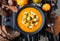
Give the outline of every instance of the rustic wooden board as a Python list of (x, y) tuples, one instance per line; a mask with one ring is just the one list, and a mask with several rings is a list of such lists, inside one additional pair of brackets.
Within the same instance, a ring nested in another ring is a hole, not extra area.
[[(60, 30), (60, 15), (58, 16), (56, 17), (58, 18), (56, 18), (54, 26), (53, 25), (54, 30), (54, 34), (57, 35), (59, 34)], [(47, 28), (46, 31), (51, 32), (50, 28)]]

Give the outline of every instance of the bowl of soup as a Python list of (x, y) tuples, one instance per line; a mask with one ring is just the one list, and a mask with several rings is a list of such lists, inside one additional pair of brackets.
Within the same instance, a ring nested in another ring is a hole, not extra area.
[(45, 21), (45, 16), (42, 10), (39, 8), (35, 6), (24, 6), (26, 7), (22, 7), (19, 11), (16, 17), (16, 21), (17, 25), (21, 32), (29, 34), (37, 33), (38, 32), (43, 28)]

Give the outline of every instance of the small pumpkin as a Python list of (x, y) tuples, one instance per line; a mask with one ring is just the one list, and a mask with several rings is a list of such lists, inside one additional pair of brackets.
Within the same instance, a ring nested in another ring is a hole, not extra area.
[(47, 11), (49, 11), (51, 8), (50, 4), (47, 3), (42, 6), (42, 10)]
[(28, 4), (28, 0), (16, 0), (17, 4), (21, 6), (24, 6)]
[(43, 1), (41, 0), (33, 0), (34, 3), (41, 3)]

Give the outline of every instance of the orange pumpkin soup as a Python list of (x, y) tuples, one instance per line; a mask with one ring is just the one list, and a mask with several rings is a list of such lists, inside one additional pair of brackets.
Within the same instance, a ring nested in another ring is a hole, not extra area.
[(26, 8), (20, 11), (17, 17), (17, 23), (20, 29), (25, 32), (30, 33), (37, 32), (35, 31), (39, 30), (43, 22), (42, 20), (43, 20), (42, 14), (35, 8), (31, 7), (27, 7), (29, 8)]

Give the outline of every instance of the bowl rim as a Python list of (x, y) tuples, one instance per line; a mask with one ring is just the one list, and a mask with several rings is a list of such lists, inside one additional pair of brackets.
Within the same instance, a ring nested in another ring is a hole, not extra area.
[[(40, 31), (41, 31), (42, 28), (44, 27), (45, 23), (45, 16), (43, 12), (39, 7), (32, 5), (29, 5), (25, 6), (19, 9), (19, 10), (16, 16), (16, 19), (15, 18), (16, 22), (16, 24), (19, 31), (20, 32), (24, 34), (29, 34), (30, 35), (38, 33)], [(16, 21), (17, 18), (17, 17), (20, 11), (24, 9), (24, 8), (28, 8), (26, 7), (32, 7), (38, 9), (42, 15), (43, 19), (43, 24), (42, 22), (43, 26), (42, 24), (40, 28), (39, 29), (39, 30), (35, 31), (37, 32), (29, 33), (25, 32), (20, 29), (17, 23), (17, 20)]]

